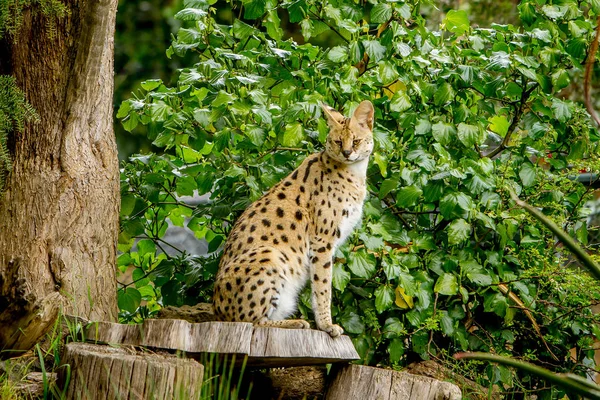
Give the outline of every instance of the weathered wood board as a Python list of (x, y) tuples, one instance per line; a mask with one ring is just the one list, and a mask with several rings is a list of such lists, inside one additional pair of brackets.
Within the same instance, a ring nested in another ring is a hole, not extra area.
[[(170, 355), (162, 355), (143, 353), (129, 349), (83, 343), (70, 343), (65, 346), (64, 358), (60, 361), (70, 365), (71, 376), (66, 393), (66, 399), (106, 400), (119, 399), (162, 399), (176, 399), (183, 400), (199, 398), (203, 379), (204, 367), (195, 360), (175, 357)], [(66, 385), (66, 368), (61, 368), (58, 379), (59, 385)]]
[(326, 395), (326, 400), (363, 400), (367, 399), (388, 400), (459, 400), (463, 397), (461, 391), (456, 385), (431, 378), (397, 371), (358, 365), (346, 365), (338, 372)]
[(248, 355), (248, 366), (293, 366), (322, 364), (354, 360), (359, 358), (349, 337), (345, 336), (333, 339), (325, 332), (313, 330), (256, 327), (249, 323), (225, 322), (213, 321), (209, 322), (193, 323), (182, 320), (160, 319), (149, 319), (138, 325), (128, 325), (105, 322), (97, 322), (89, 323), (86, 333), (87, 340), (102, 343), (136, 345), (168, 350), (181, 350), (187, 352), (191, 358), (203, 353)]

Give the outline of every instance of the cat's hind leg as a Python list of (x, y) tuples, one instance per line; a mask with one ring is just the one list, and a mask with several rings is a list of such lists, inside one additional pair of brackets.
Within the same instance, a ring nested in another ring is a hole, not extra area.
[(268, 317), (264, 317), (254, 324), (261, 327), (271, 327), (291, 329), (310, 329), (310, 325), (307, 321), (299, 319), (279, 320), (270, 320), (266, 318)]

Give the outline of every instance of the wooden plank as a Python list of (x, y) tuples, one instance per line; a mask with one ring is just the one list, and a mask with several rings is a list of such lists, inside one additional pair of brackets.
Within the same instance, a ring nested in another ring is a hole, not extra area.
[(139, 345), (141, 340), (141, 325), (125, 324), (121, 324), (101, 321), (99, 322), (90, 322), (87, 326), (85, 333), (86, 340), (95, 342), (119, 344)]
[(349, 337), (343, 336), (333, 339), (326, 333), (322, 331), (305, 329), (290, 329), (255, 327), (248, 361), (248, 365), (259, 366), (287, 366), (321, 364), (360, 359)]
[[(67, 399), (107, 400), (116, 398), (145, 400), (150, 399), (182, 399), (199, 398), (204, 369), (202, 365), (193, 360), (178, 358), (167, 354), (161, 355), (136, 352), (130, 349), (82, 343), (70, 343), (66, 345), (63, 361), (71, 366), (72, 377), (67, 392)], [(65, 369), (61, 369), (58, 378), (59, 383), (64, 386), (66, 378)]]
[(460, 400), (462, 396), (461, 390), (454, 384), (437, 380), (429, 377), (415, 375), (403, 372), (358, 365), (349, 365), (342, 368), (336, 375), (326, 395), (326, 400), (360, 400), (367, 399), (390, 400)]
[(170, 350), (181, 350), (192, 353), (202, 353), (249, 354), (253, 328), (252, 324), (248, 323), (216, 322), (190, 323), (184, 320), (150, 319), (144, 322), (141, 329), (142, 333), (141, 345)]
[(202, 352), (232, 354), (238, 354), (249, 355), (251, 351), (251, 342), (254, 329), (253, 325), (249, 323), (225, 322), (204, 322), (192, 324), (192, 328), (191, 335), (197, 343), (194, 348), (187, 350), (194, 352)]
[(154, 347), (164, 349), (188, 351), (187, 347), (191, 345), (190, 343), (191, 339), (190, 333), (191, 327), (189, 322), (182, 320), (163, 319), (165, 320), (147, 319), (141, 325), (141, 339), (139, 343), (144, 346)]
[(281, 367), (322, 364), (355, 360), (359, 357), (349, 337), (343, 336), (333, 339), (325, 332), (307, 329), (290, 329), (255, 327), (249, 323), (211, 321), (207, 322), (195, 323), (177, 319), (149, 319), (138, 325), (130, 325), (105, 322), (89, 323), (86, 330), (88, 340), (98, 343), (121, 344), (148, 347), (173, 351), (183, 351), (196, 358), (203, 353), (249, 355), (248, 366), (277, 366)]

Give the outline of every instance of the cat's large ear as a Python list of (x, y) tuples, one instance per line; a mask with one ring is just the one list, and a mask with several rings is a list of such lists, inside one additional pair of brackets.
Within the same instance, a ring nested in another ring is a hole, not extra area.
[(363, 100), (359, 105), (354, 112), (352, 118), (360, 124), (364, 124), (371, 130), (373, 129), (374, 117), (374, 108), (371, 102), (367, 100)]
[(344, 119), (344, 116), (336, 110), (329, 106), (324, 103), (321, 103), (321, 107), (325, 116), (327, 121), (330, 128), (340, 127), (343, 123)]

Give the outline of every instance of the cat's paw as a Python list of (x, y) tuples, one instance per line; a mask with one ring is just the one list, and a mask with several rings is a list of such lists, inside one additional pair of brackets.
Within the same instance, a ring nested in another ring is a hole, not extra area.
[(336, 338), (343, 334), (344, 330), (338, 325), (332, 324), (331, 325), (325, 326), (321, 328), (319, 328), (323, 331), (328, 333), (332, 338)]

